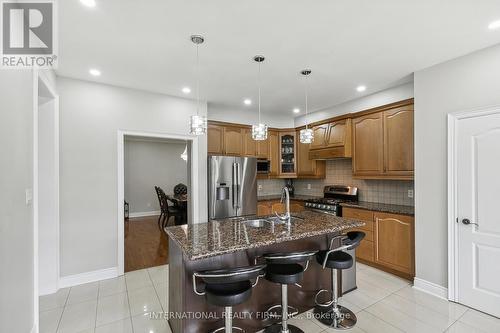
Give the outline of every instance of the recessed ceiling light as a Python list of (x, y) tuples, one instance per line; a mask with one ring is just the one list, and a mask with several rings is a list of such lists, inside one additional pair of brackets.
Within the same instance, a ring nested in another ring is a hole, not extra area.
[(189, 94), (191, 91), (192, 90), (188, 87), (184, 87), (183, 86), (182, 91), (184, 94)]
[(89, 72), (92, 76), (100, 76), (101, 74), (101, 72), (97, 69), (90, 69)]
[(297, 114), (298, 113), (300, 113), (300, 109), (299, 108), (295, 108), (294, 107), (293, 112)]
[(362, 85), (359, 86), (355, 89), (359, 92), (364, 92), (366, 90), (366, 86)]
[(242, 102), (246, 105), (251, 105), (252, 103), (253, 102), (249, 99), (246, 99)]
[(96, 1), (94, 0), (80, 0), (80, 2), (84, 5), (88, 7), (95, 7), (96, 5)]
[(497, 20), (492, 22), (488, 25), (488, 27), (490, 30), (495, 30), (500, 28), (500, 20)]

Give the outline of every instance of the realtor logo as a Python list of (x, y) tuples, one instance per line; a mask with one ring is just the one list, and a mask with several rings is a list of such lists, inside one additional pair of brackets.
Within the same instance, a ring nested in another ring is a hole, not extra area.
[(2, 56), (1, 67), (6, 68), (28, 68), (32, 67), (49, 68), (55, 68), (57, 57), (55, 51), (57, 45), (55, 39), (55, 13), (53, 0), (37, 1), (38, 0), (22, 1), (3, 0), (1, 5), (2, 29), (1, 37), (2, 39)]

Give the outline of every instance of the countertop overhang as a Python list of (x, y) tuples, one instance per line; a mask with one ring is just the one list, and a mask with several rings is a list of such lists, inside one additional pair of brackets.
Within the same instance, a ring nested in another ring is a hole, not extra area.
[(169, 237), (179, 245), (186, 259), (191, 260), (197, 260), (254, 248), (266, 246), (284, 242), (298, 240), (331, 233), (339, 233), (348, 229), (364, 226), (364, 221), (343, 218), (327, 214), (310, 211), (304, 211), (291, 215), (303, 219), (291, 222), (289, 226), (285, 224), (270, 224), (260, 228), (256, 228), (245, 225), (241, 219), (222, 219), (199, 224), (168, 227), (165, 230)]

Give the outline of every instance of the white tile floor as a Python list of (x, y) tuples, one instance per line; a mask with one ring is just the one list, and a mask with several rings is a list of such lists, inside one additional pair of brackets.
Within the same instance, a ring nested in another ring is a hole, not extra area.
[[(168, 265), (128, 273), (122, 277), (60, 290), (56, 294), (40, 297), (40, 333), (171, 333), (166, 320), (150, 320), (146, 313), (153, 311), (168, 311), (167, 291), (168, 287)], [(365, 265), (358, 264), (358, 288), (341, 299), (340, 303), (355, 312), (358, 318), (357, 326), (348, 331), (353, 333), (372, 332), (376, 333), (405, 332), (422, 332), (427, 333), (438, 332), (461, 333), (477, 332), (488, 333), (500, 332), (500, 320), (460, 305), (444, 300), (414, 289), (407, 281)], [(331, 333), (335, 330), (326, 328), (312, 317), (310, 313), (304, 313), (289, 321), (308, 333)]]

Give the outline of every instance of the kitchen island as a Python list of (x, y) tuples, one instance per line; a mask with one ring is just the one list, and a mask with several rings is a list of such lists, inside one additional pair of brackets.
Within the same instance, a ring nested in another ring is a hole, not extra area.
[[(259, 227), (253, 226), (241, 218), (218, 220), (199, 224), (170, 227), (165, 229), (170, 238), (169, 247), (169, 310), (168, 317), (173, 333), (206, 332), (223, 326), (222, 308), (215, 307), (206, 303), (204, 297), (196, 295), (193, 291), (192, 278), (193, 272), (207, 270), (252, 265), (265, 253), (302, 251), (327, 249), (330, 239), (346, 230), (363, 226), (365, 222), (309, 211), (293, 214), (294, 218), (290, 224), (266, 223)], [(259, 283), (252, 291), (252, 299), (234, 308), (235, 317), (234, 325), (244, 328), (248, 332), (255, 332), (275, 322), (271, 319), (264, 316), (265, 310), (271, 306), (280, 303), (280, 287), (261, 278)], [(300, 313), (314, 307), (314, 296), (319, 289), (330, 289), (331, 281), (331, 273), (312, 261), (302, 280), (302, 287), (289, 286), (289, 304), (298, 308)], [(205, 317), (200, 319), (200, 313)]]

